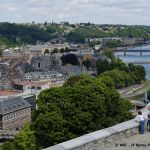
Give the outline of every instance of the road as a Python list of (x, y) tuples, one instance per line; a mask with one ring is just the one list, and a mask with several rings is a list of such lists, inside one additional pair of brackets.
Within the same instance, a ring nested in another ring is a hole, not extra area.
[(150, 89), (150, 81), (146, 80), (148, 81), (144, 84), (132, 86), (127, 88), (123, 90), (120, 90), (119, 92), (123, 98), (128, 98), (133, 97), (138, 95), (143, 94)]

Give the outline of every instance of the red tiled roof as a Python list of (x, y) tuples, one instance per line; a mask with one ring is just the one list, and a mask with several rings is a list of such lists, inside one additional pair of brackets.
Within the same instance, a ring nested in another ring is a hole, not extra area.
[(0, 90), (0, 96), (8, 96), (18, 94), (22, 93), (21, 92), (10, 90)]

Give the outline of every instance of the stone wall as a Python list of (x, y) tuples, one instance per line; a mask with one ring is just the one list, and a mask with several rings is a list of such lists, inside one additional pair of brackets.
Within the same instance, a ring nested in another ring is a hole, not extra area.
[[(97, 131), (90, 133), (74, 139), (64, 142), (48, 148), (44, 149), (45, 150), (99, 150), (103, 149), (104, 146), (106, 146), (106, 144), (112, 143), (118, 140), (130, 137), (134, 135), (139, 133), (138, 130), (139, 123), (135, 120), (137, 119), (134, 119), (127, 121), (113, 126), (108, 128), (107, 128)], [(142, 111), (145, 119), (147, 119), (148, 109), (147, 107), (150, 106), (150, 104), (148, 104)]]
[(134, 120), (129, 120), (131, 121), (124, 122), (108, 128), (94, 132), (93, 132), (89, 134), (84, 135), (75, 139), (70, 140), (59, 144), (45, 149), (43, 150), (97, 150), (102, 149), (105, 145), (113, 142), (117, 140), (122, 139), (133, 136), (134, 135), (138, 133), (138, 127), (139, 123), (138, 122)]

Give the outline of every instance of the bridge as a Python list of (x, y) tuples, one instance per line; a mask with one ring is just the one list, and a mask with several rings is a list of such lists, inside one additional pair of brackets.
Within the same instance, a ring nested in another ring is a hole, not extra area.
[(127, 54), (127, 53), (131, 52), (134, 53), (139, 53), (141, 57), (143, 54), (144, 53), (148, 53), (149, 52), (150, 54), (150, 49), (129, 49), (125, 48), (123, 49), (116, 49), (115, 48), (114, 53), (119, 52), (123, 52), (125, 57)]

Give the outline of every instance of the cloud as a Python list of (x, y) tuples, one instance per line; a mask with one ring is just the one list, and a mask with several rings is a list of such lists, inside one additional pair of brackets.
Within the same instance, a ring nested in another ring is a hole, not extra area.
[(78, 22), (86, 22), (90, 21), (91, 22), (105, 24), (105, 23), (118, 24), (143, 24), (150, 25), (150, 18), (149, 20), (150, 13), (149, 8), (150, 10), (149, 0), (12, 0), (1, 0), (0, 7), (0, 20), (2, 21), (19, 22), (29, 22), (33, 21), (38, 22), (42, 22), (46, 21), (46, 20), (50, 22), (54, 21), (58, 22), (63, 21), (69, 21), (73, 23)]

